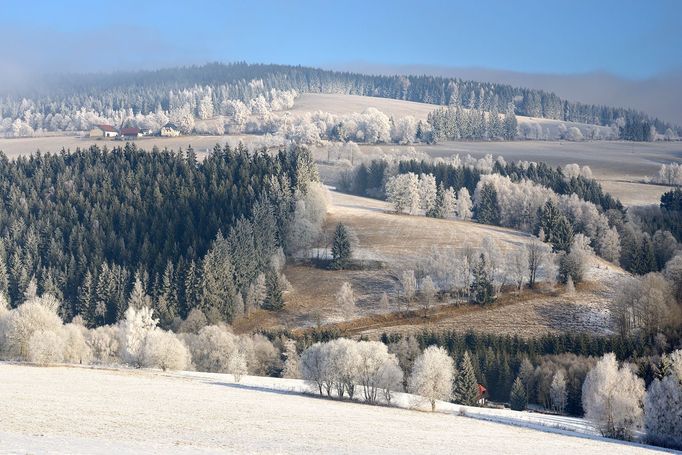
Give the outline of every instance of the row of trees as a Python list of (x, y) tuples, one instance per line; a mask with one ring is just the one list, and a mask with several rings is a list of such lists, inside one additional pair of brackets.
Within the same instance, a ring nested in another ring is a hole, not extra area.
[[(544, 363), (534, 369), (528, 358), (524, 358), (519, 367), (516, 379), (506, 388), (508, 393), (504, 399), (516, 410), (525, 409), (532, 392), (538, 391), (546, 407), (558, 413), (563, 413), (570, 404), (579, 408), (604, 436), (630, 440), (635, 431), (644, 426), (648, 442), (670, 447), (682, 447), (682, 421), (677, 412), (682, 394), (682, 350), (663, 357), (667, 370), (645, 390), (645, 382), (635, 374), (630, 365), (619, 366), (614, 353), (607, 353), (598, 361), (593, 358), (582, 360), (574, 356), (547, 360), (543, 362), (568, 364), (569, 372), (562, 365), (554, 370)], [(341, 339), (313, 344), (301, 354), (301, 375), (322, 395), (344, 397), (354, 398), (357, 386), (361, 387), (366, 403), (376, 403), (380, 390), (386, 403), (391, 403), (392, 391), (407, 390), (424, 398), (434, 411), (438, 400), (445, 400), (470, 406), (478, 405), (480, 396), (477, 377), (468, 351), (464, 352), (457, 363), (444, 347), (432, 345), (422, 351), (416, 346), (392, 344), (388, 346), (378, 342)], [(503, 384), (510, 379), (501, 378)]]
[[(0, 117), (8, 119), (10, 123), (20, 120), (30, 126), (33, 116), (44, 118), (52, 116), (47, 125), (70, 124), (79, 112), (90, 112), (95, 116), (107, 117), (117, 112), (124, 113), (125, 117), (161, 112), (184, 111), (200, 117), (227, 109), (227, 100), (238, 100), (247, 103), (261, 96), (265, 97), (273, 90), (304, 93), (336, 93), (383, 97), (473, 109), (480, 111), (506, 113), (511, 107), (515, 114), (602, 125), (622, 124), (625, 139), (642, 140), (642, 132), (650, 131), (652, 125), (661, 133), (672, 126), (632, 110), (569, 102), (552, 93), (500, 84), (466, 81), (460, 79), (426, 76), (375, 76), (294, 66), (276, 65), (251, 65), (244, 63), (223, 64), (213, 63), (208, 65), (127, 73), (54, 76), (20, 93), (2, 93)], [(62, 121), (53, 121), (59, 115)]]
[(280, 308), (285, 281), (281, 275), (284, 253), (291, 254), (305, 248), (320, 228), (326, 212), (326, 191), (318, 181), (315, 166), (308, 150), (292, 149), (273, 155), (262, 153), (249, 154), (245, 149), (217, 148), (201, 163), (192, 152), (144, 151), (130, 145), (110, 151), (93, 148), (68, 154), (40, 155), (11, 160), (1, 156), (0, 189), (7, 196), (0, 201), (0, 291), (16, 307), (34, 279), (40, 292), (53, 295), (64, 303), (60, 310), (66, 321), (79, 314), (89, 326), (114, 323), (124, 316), (128, 298), (135, 286), (150, 299), (165, 328), (176, 318), (186, 318), (192, 309), (199, 308), (213, 321), (229, 321), (246, 310), (260, 306)]
[(569, 165), (559, 168), (552, 168), (545, 163), (511, 162), (507, 163), (501, 156), (494, 160), (491, 154), (477, 160), (469, 155), (462, 159), (457, 155), (453, 155), (448, 161), (440, 160), (421, 160), (411, 159), (394, 161), (372, 160), (367, 164), (363, 162), (357, 166), (343, 189), (358, 195), (383, 198), (385, 194), (383, 190), (388, 179), (397, 174), (413, 173), (417, 175), (430, 174), (435, 177), (437, 185), (443, 184), (445, 188), (451, 187), (456, 191), (465, 186), (470, 194), (474, 192), (483, 174), (498, 174), (516, 183), (527, 180), (548, 188), (560, 195), (569, 195), (574, 194), (581, 199), (594, 204), (604, 211), (613, 209), (622, 210), (622, 204), (602, 189), (600, 184), (591, 176), (591, 170), (587, 166)]
[(457, 140), (514, 140), (517, 135), (518, 124), (512, 106), (507, 109), (505, 115), (501, 117), (495, 105), (489, 113), (475, 109), (464, 110), (459, 106), (450, 106), (446, 108), (440, 108), (430, 113), (427, 118), (430, 130), (429, 142), (439, 142)]
[(266, 375), (277, 374), (293, 377), (298, 375), (298, 355), (292, 341), (286, 338), (276, 339), (274, 343), (261, 335), (233, 335), (226, 325), (210, 325), (198, 310), (177, 328), (178, 334), (161, 329), (151, 307), (132, 296), (125, 314), (117, 324), (88, 329), (78, 316), (72, 323), (64, 324), (58, 314), (59, 301), (49, 294), (38, 297), (33, 290), (28, 292), (24, 303), (10, 310), (4, 298), (0, 298), (0, 357), (4, 359), (31, 361), (39, 364), (62, 363), (112, 365), (125, 364), (136, 367), (182, 370), (194, 369), (203, 371), (234, 374), (237, 379), (244, 374)]

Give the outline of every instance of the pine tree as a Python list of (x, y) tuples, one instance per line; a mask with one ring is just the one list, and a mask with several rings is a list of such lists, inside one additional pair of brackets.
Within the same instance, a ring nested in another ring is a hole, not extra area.
[(281, 310), (284, 306), (283, 291), (281, 281), (278, 273), (274, 269), (270, 269), (266, 276), (266, 296), (262, 306), (269, 310)]
[(6, 265), (4, 257), (0, 253), (0, 292), (5, 298), (9, 298), (9, 282)]
[(348, 261), (351, 257), (352, 253), (352, 249), (348, 231), (345, 225), (339, 222), (336, 227), (332, 247), (332, 261), (331, 265), (333, 269), (342, 269), (346, 267)]
[(499, 225), (500, 221), (500, 210), (497, 197), (497, 192), (492, 184), (486, 182), (481, 189), (479, 201), (476, 207), (476, 216), (479, 223), (494, 225)]
[(152, 306), (151, 298), (147, 294), (142, 283), (140, 276), (136, 276), (132, 291), (128, 300), (128, 307), (137, 310), (144, 308), (151, 308)]
[(85, 274), (83, 282), (79, 288), (78, 293), (78, 300), (76, 310), (76, 314), (81, 316), (86, 323), (87, 326), (91, 326), (96, 323), (94, 310), (95, 284), (90, 269)]
[(542, 208), (540, 209), (538, 225), (536, 229), (536, 233), (539, 237), (542, 232), (541, 240), (546, 242), (553, 243), (556, 230), (561, 214), (558, 208), (551, 199), (546, 201)]
[(164, 326), (171, 322), (178, 314), (178, 298), (176, 286), (174, 268), (172, 263), (169, 259), (161, 280), (161, 283), (156, 302), (156, 306), (157, 312)]
[(197, 308), (201, 305), (202, 295), (202, 288), (200, 282), (200, 278), (198, 275), (196, 263), (192, 260), (191, 260), (185, 271), (184, 278), (184, 294), (183, 292), (185, 314), (182, 316), (186, 317), (193, 308)]
[(521, 411), (525, 410), (527, 406), (528, 401), (525, 388), (519, 377), (517, 377), (514, 382), (511, 389), (510, 396), (510, 405), (512, 410)]
[(562, 251), (569, 252), (573, 241), (573, 230), (571, 224), (565, 216), (561, 215), (558, 220), (551, 243), (553, 246), (555, 251)]
[(492, 281), (489, 277), (484, 254), (481, 254), (478, 262), (473, 269), (472, 273), (473, 275), (473, 280), (471, 286), (471, 297), (474, 303), (482, 305), (489, 304), (493, 302), (495, 298), (494, 295), (494, 287)]
[(456, 373), (453, 389), (453, 401), (456, 403), (471, 406), (477, 405), (479, 391), (478, 384), (468, 351), (465, 351), (463, 355)]
[(234, 281), (234, 268), (229, 255), (229, 244), (219, 233), (211, 248), (204, 257), (203, 262), (201, 308), (209, 320), (214, 321), (218, 319), (231, 322), (235, 315), (235, 299), (237, 292)]

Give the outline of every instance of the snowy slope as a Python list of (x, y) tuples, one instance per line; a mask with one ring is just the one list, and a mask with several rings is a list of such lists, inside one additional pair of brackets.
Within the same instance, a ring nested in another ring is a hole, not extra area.
[[(593, 431), (579, 419), (562, 419), (552, 422), (545, 416), (489, 410), (467, 410), (467, 414), (494, 420), (511, 419), (514, 426), (457, 416), (458, 407), (440, 402), (438, 408), (446, 413), (434, 413), (322, 399), (298, 394), (307, 387), (301, 381), (248, 377), (236, 384), (229, 375), (184, 372), (166, 373), (147, 371), (94, 369), (64, 366), (45, 368), (0, 363), (0, 453), (179, 453), (465, 453), (469, 454), (490, 453), (528, 454), (533, 453), (645, 453), (646, 447), (604, 440), (596, 436), (576, 437), (565, 431), (557, 433), (533, 430), (515, 425), (532, 426), (538, 423), (564, 426), (588, 433)], [(401, 406), (413, 406), (414, 397), (405, 394), (397, 397)]]

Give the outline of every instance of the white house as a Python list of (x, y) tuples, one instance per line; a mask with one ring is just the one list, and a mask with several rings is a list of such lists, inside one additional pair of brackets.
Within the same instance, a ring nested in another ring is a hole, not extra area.
[(180, 132), (176, 125), (172, 123), (168, 123), (162, 127), (160, 131), (160, 136), (169, 137), (176, 137), (180, 135)]

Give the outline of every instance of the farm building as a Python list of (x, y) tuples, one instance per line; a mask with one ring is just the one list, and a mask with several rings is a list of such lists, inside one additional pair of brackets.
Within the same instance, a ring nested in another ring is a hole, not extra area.
[(125, 138), (136, 138), (142, 136), (142, 131), (138, 128), (130, 127), (128, 128), (122, 128), (120, 131), (120, 135)]
[(180, 132), (176, 125), (172, 123), (168, 123), (162, 127), (160, 131), (160, 135), (166, 137), (176, 137), (180, 135)]
[(116, 128), (110, 125), (106, 125), (102, 124), (103, 125), (96, 125), (90, 130), (89, 137), (115, 137), (119, 134)]

